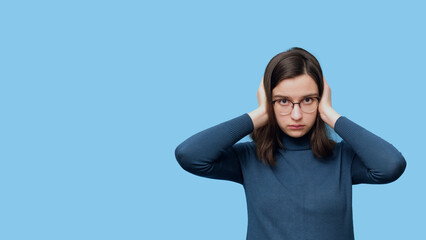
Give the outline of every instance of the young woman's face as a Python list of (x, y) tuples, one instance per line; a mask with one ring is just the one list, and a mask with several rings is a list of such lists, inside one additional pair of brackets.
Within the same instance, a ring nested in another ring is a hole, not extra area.
[(283, 132), (292, 137), (302, 137), (312, 128), (315, 122), (318, 110), (317, 108), (311, 113), (302, 112), (300, 105), (302, 104), (294, 104), (292, 111), (285, 116), (282, 110), (283, 103), (288, 103), (291, 105), (290, 101), (294, 103), (304, 102), (308, 104), (312, 101), (318, 101), (312, 97), (320, 97), (319, 94), (317, 84), (309, 75), (305, 74), (293, 78), (282, 80), (272, 91), (272, 100), (283, 99), (287, 100), (278, 101), (273, 104), (274, 111), (277, 123)]

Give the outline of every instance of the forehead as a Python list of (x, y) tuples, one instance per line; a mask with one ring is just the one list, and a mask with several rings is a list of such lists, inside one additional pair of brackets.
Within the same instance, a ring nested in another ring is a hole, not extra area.
[(305, 74), (304, 75), (298, 76), (294, 78), (285, 79), (280, 82), (272, 91), (272, 93), (273, 97), (277, 95), (285, 96), (290, 97), (300, 97), (305, 96), (311, 94), (318, 94), (318, 88), (316, 83), (309, 75)]

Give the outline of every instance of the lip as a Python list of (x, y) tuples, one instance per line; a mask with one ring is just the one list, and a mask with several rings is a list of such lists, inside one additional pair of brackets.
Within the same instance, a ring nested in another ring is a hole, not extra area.
[(303, 129), (305, 126), (306, 125), (289, 125), (289, 128), (293, 130)]

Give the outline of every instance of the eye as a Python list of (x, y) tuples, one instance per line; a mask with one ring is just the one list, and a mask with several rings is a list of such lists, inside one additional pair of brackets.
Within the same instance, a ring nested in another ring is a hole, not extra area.
[(303, 103), (308, 104), (312, 103), (313, 102), (313, 98), (311, 97), (307, 97), (303, 99)]
[(280, 105), (284, 105), (284, 106), (289, 104), (290, 102), (286, 99), (278, 99), (280, 100), (276, 100), (278, 101)]

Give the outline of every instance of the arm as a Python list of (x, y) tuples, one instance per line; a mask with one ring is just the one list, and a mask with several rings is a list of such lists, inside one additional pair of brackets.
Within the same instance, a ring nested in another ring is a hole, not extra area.
[(349, 144), (354, 153), (354, 157), (352, 163), (352, 180), (353, 184), (365, 183), (376, 184), (383, 184), (393, 182), (401, 176), (406, 167), (406, 161), (400, 152), (391, 144), (344, 117), (340, 117), (335, 125), (335, 130), (344, 141)]
[(325, 79), (324, 80), (324, 89), (323, 96), (320, 102), (319, 109), (320, 115), (324, 122), (334, 129), (344, 141), (349, 144), (354, 153), (351, 171), (353, 184), (365, 183), (380, 184), (389, 183), (399, 178), (406, 168), (406, 162), (403, 156), (394, 146), (344, 117), (341, 117), (331, 106), (331, 91)]
[(229, 180), (234, 181), (239, 183), (243, 183), (243, 179), (240, 162), (238, 158), (240, 152), (244, 151), (244, 144), (234, 144), (250, 133), (256, 128), (261, 127), (266, 124), (268, 120), (268, 116), (265, 110), (266, 100), (263, 77), (257, 92), (258, 108), (248, 114), (243, 115), (200, 132), (189, 138), (178, 146), (175, 151), (176, 158), (181, 166), (187, 171), (197, 175), (211, 178)]
[(199, 176), (207, 177), (217, 179), (229, 180), (240, 183), (243, 182), (240, 163), (238, 159), (238, 153), (241, 149), (242, 145), (234, 144), (253, 131), (253, 122), (248, 114), (244, 114), (240, 116), (202, 131), (192, 136), (183, 142), (176, 148), (175, 153), (176, 159), (183, 169)]

